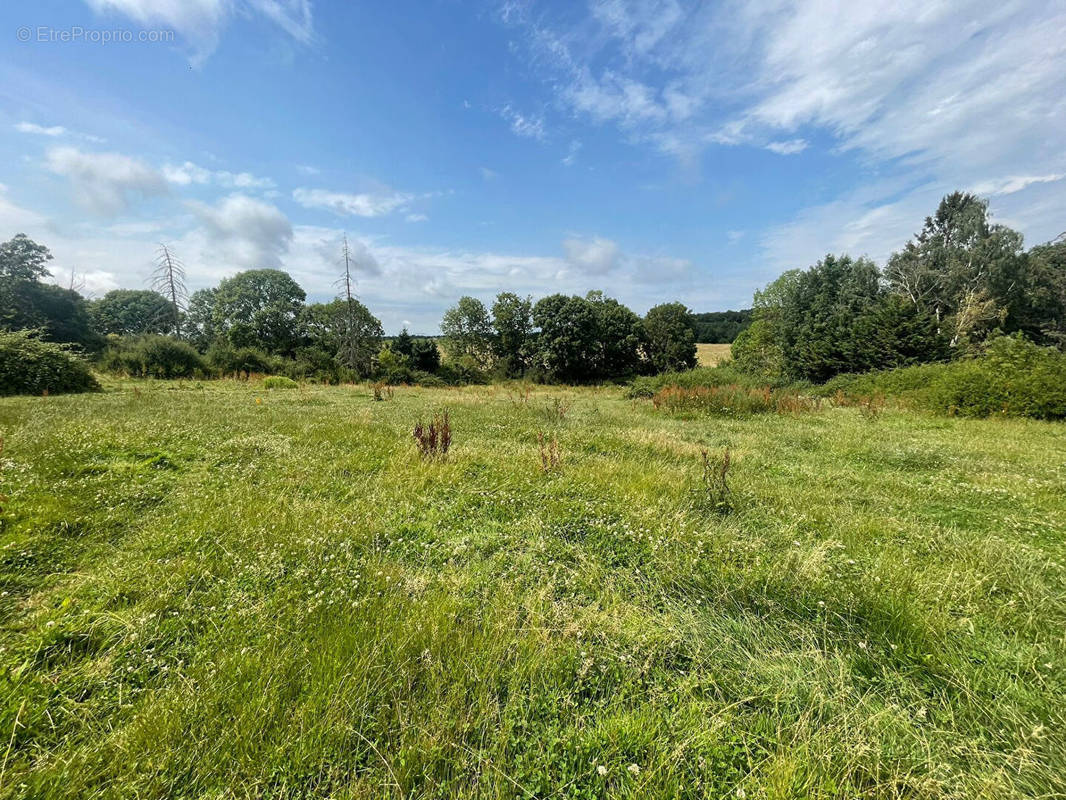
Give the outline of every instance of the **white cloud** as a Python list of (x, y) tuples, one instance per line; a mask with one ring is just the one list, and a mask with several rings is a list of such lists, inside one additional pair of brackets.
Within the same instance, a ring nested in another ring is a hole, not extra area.
[(287, 217), (274, 206), (243, 194), (232, 194), (213, 206), (202, 203), (191, 203), (190, 207), (201, 222), (208, 242), (218, 247), (230, 263), (247, 268), (281, 268), (282, 258), (288, 251), (293, 238), (293, 229)]
[(191, 61), (195, 64), (201, 63), (216, 49), (222, 32), (230, 20), (237, 15), (260, 15), (270, 20), (297, 41), (307, 45), (313, 39), (312, 0), (85, 0), (97, 14), (121, 14), (146, 27), (151, 26), (173, 29), (187, 41), (191, 49)]
[(180, 165), (164, 165), (161, 169), (163, 175), (171, 183), (182, 186), (215, 184), (228, 189), (270, 189), (275, 187), (274, 181), (268, 178), (261, 178), (246, 172), (235, 173), (227, 171), (212, 171), (197, 165), (189, 160)]
[(414, 223), (428, 221), (429, 217), (425, 214), (419, 213), (414, 213), (412, 214), (408, 214), (405, 218), (407, 222)]
[[(565, 13), (521, 3), (509, 4), (501, 19), (522, 32), (520, 49), (562, 105), (585, 119), (615, 126), (630, 142), (647, 143), (693, 166), (703, 149), (716, 146), (757, 146), (785, 156), (802, 151), (819, 134), (838, 156), (848, 153), (866, 173), (855, 180), (886, 175), (901, 177), (908, 193), (923, 185), (948, 190), (973, 186), (992, 196), (1026, 198), (1007, 207), (1013, 219), (1035, 240), (1052, 235), (1049, 207), (1066, 199), (1066, 154), (1066, 9), (1059, 0), (960, 0), (951, 4), (904, 0), (892, 3), (841, 3), (836, 0), (752, 0), (742, 3), (699, 3), (694, 0), (589, 0), (586, 15), (569, 6)], [(871, 207), (842, 195), (836, 211), (856, 214), (834, 222), (841, 238), (863, 239)], [(933, 207), (895, 196), (885, 204), (917, 210), (916, 225)], [(814, 208), (794, 221), (812, 220), (820, 215)]]
[(501, 117), (508, 122), (513, 133), (521, 137), (542, 141), (546, 139), (545, 121), (542, 116), (530, 115), (525, 115), (517, 111), (510, 105), (506, 105), (500, 111)]
[(363, 193), (355, 194), (316, 189), (299, 188), (293, 191), (293, 199), (305, 208), (329, 210), (338, 215), (347, 215), (372, 218), (386, 215), (407, 206), (415, 198), (411, 194), (387, 190), (376, 193)]
[(167, 193), (167, 185), (161, 174), (140, 160), (116, 153), (87, 153), (72, 147), (61, 147), (50, 150), (47, 156), (47, 166), (52, 172), (67, 177), (72, 185), (75, 200), (86, 209), (101, 215), (115, 215), (127, 209), (134, 199), (161, 195)]
[(597, 236), (588, 238), (572, 236), (563, 240), (563, 248), (568, 262), (580, 272), (592, 275), (602, 275), (608, 273), (617, 265), (620, 253), (618, 245), (614, 241)]
[(69, 137), (76, 138), (95, 143), (102, 143), (104, 139), (92, 135), (74, 132), (63, 126), (42, 126), (34, 123), (24, 122), (20, 122), (14, 126), (17, 131), (24, 133), (34, 135), (44, 136), (52, 138)]
[(979, 195), (1006, 195), (1016, 193), (1034, 184), (1053, 183), (1066, 178), (1066, 172), (1039, 176), (1015, 176), (993, 181), (985, 181), (973, 187), (971, 191)]
[(66, 128), (62, 126), (56, 126), (46, 127), (32, 123), (24, 122), (20, 122), (15, 127), (19, 132), (40, 135), (51, 137), (58, 137), (66, 135), (68, 132)]
[(790, 155), (800, 153), (808, 147), (807, 141), (800, 138), (790, 140), (769, 142), (766, 146), (766, 149), (779, 155)]

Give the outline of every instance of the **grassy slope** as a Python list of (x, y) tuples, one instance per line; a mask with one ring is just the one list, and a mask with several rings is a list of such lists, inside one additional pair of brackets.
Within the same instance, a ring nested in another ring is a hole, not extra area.
[[(364, 388), (276, 390), (222, 382), (204, 387), (122, 382), (103, 395), (0, 400), (5, 508), (0, 536), (0, 796), (7, 797), (608, 797), (1051, 797), (1066, 792), (1064, 597), (1066, 426), (1032, 422), (955, 420), (888, 412), (871, 421), (844, 407), (793, 418), (675, 419), (622, 399), (618, 390), (568, 391), (565, 418), (552, 413), (557, 390), (397, 390), (393, 401), (374, 403)], [(700, 496), (699, 449), (732, 447), (735, 513), (719, 517)], [(448, 464), (420, 464), (409, 432), (415, 419), (442, 405), (451, 409), (456, 444)], [(564, 470), (542, 474), (535, 442), (539, 430), (558, 437)]]

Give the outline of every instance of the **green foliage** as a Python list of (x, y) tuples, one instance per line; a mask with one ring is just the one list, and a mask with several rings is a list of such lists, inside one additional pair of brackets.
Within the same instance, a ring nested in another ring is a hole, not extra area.
[(648, 311), (644, 319), (644, 328), (646, 336), (645, 350), (652, 367), (656, 372), (678, 371), (695, 367), (697, 362), (695, 340), (695, 320), (690, 310), (682, 303), (667, 303), (655, 306)]
[(467, 356), (475, 361), (479, 369), (484, 369), (491, 361), (493, 349), (493, 335), (492, 322), (483, 302), (468, 295), (460, 298), (457, 304), (445, 312), (441, 324), (441, 331), (445, 340), (445, 347), (449, 360), (456, 360)]
[(599, 292), (591, 292), (585, 297), (556, 294), (541, 299), (533, 308), (533, 322), (540, 330), (537, 340), (534, 364), (548, 380), (578, 383), (632, 375), (640, 369), (640, 351), (646, 340), (641, 319), (625, 306)]
[(979, 343), (998, 326), (1013, 331), (1029, 316), (1024, 279), (1019, 281), (1026, 262), (1021, 255), (1022, 239), (1020, 234), (1004, 226), (990, 223), (987, 202), (971, 194), (955, 192), (943, 198), (934, 215), (927, 217), (921, 231), (899, 252), (892, 255), (886, 267), (886, 276), (893, 290), (908, 301), (920, 312), (936, 319), (953, 346), (964, 350)]
[(133, 336), (147, 334), (168, 334), (175, 330), (176, 323), (174, 308), (170, 302), (157, 292), (150, 290), (128, 290), (119, 289), (110, 291), (101, 298), (89, 304), (89, 309), (95, 331), (104, 335)]
[(48, 248), (32, 240), (24, 234), (20, 233), (0, 245), (0, 281), (23, 282), (37, 282), (50, 275), (46, 263), (52, 260), (53, 256)]
[(865, 259), (828, 255), (808, 270), (788, 272), (756, 296), (755, 320), (733, 345), (733, 358), (738, 367), (764, 377), (783, 376), (822, 382), (837, 374), (905, 365), (945, 358), (948, 354), (947, 340), (940, 334), (935, 318), (884, 289), (877, 266)]
[(113, 342), (105, 353), (101, 362), (103, 367), (111, 371), (135, 377), (150, 377), (166, 379), (187, 378), (204, 372), (205, 364), (199, 353), (188, 343), (162, 335), (148, 335), (134, 338), (123, 338)]
[(738, 311), (707, 312), (694, 314), (696, 343), (718, 343), (722, 344), (734, 342), (739, 334), (751, 324), (753, 316), (752, 308)]
[(332, 354), (338, 366), (359, 377), (365, 378), (374, 373), (375, 359), (385, 335), (380, 320), (373, 316), (367, 307), (357, 300), (338, 299), (328, 304), (315, 304), (305, 307), (301, 316), (302, 332), (310, 346)]
[(253, 373), (268, 374), (274, 371), (274, 365), (267, 354), (255, 348), (235, 348), (225, 343), (218, 343), (210, 348), (206, 355), (208, 362), (220, 375), (249, 378)]
[(99, 388), (86, 363), (63, 345), (44, 341), (36, 337), (32, 331), (23, 330), (14, 332), (0, 331), (0, 395), (28, 394), (32, 395), (83, 392)]
[(502, 372), (505, 376), (516, 377), (524, 374), (530, 360), (533, 340), (532, 300), (528, 296), (523, 298), (513, 293), (506, 292), (498, 294), (492, 308), (492, 318), (495, 335), (493, 341), (494, 352), (497, 362), (503, 365)]
[(261, 269), (242, 272), (222, 280), (211, 295), (194, 294), (191, 304), (210, 300), (210, 326), (214, 335), (224, 337), (233, 347), (261, 349), (267, 353), (289, 355), (294, 351), (299, 341), (298, 322), (306, 295), (301, 287), (285, 272), (273, 269)]
[(411, 364), (417, 370), (428, 373), (436, 373), (441, 365), (440, 352), (434, 339), (417, 339), (412, 342)]
[(270, 376), (264, 379), (263, 384), (264, 388), (269, 389), (290, 389), (299, 388), (299, 383), (285, 376)]
[(1016, 335), (992, 340), (978, 356), (946, 364), (932, 364), (861, 375), (842, 375), (820, 387), (820, 394), (832, 395), (838, 392), (853, 398), (881, 393), (911, 405), (944, 414), (967, 416), (1011, 416), (1050, 420), (1066, 418), (1066, 354), (1051, 347), (1041, 347)]
[(389, 344), (392, 351), (401, 356), (411, 359), (413, 352), (413, 345), (414, 341), (405, 326), (399, 335)]

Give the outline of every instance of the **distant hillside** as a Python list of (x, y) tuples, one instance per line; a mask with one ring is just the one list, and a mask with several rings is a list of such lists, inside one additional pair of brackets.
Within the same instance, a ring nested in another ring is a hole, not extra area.
[(698, 313), (694, 315), (696, 319), (696, 342), (701, 343), (732, 343), (740, 332), (750, 325), (752, 318), (752, 309), (745, 310)]

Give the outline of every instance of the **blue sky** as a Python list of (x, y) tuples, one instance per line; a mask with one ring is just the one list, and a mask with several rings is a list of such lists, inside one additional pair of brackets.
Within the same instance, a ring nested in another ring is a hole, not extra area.
[(816, 0), (705, 3), (676, 0), (575, 0), (568, 2), (421, 0), (39, 0), (0, 7), (0, 237), (23, 231), (53, 248), (56, 280), (65, 284), (74, 269), (89, 294), (144, 286), (158, 242), (171, 244), (186, 265), (191, 289), (242, 269), (274, 266), (288, 270), (315, 300), (332, 296), (344, 232), (357, 258), (360, 296), (392, 331), (434, 332), (443, 310), (464, 293), (490, 300), (500, 290), (541, 295), (601, 288), (641, 312), (663, 300), (681, 299), (696, 311), (746, 307), (753, 291), (787, 268), (807, 266), (829, 250), (884, 259), (918, 229), (941, 195), (958, 187), (988, 196), (996, 219), (1020, 229), (1031, 245), (1066, 231), (1066, 6), (1061, 1), (836, 3)]

